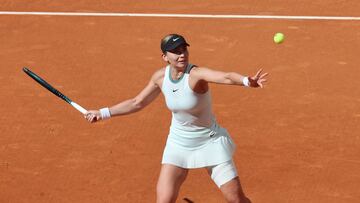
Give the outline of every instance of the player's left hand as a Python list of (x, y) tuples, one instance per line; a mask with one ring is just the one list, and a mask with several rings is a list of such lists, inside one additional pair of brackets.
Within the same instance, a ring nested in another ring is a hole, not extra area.
[(263, 83), (267, 81), (265, 78), (268, 74), (269, 73), (264, 73), (262, 74), (263, 69), (260, 69), (256, 74), (255, 76), (247, 78), (249, 79), (249, 86), (252, 87), (256, 88), (258, 87), (263, 88)]

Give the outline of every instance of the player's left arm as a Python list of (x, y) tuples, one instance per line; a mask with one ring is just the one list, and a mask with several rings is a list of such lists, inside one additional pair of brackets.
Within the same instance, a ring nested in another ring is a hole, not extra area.
[(210, 83), (224, 84), (231, 85), (239, 85), (252, 87), (256, 88), (259, 87), (263, 88), (263, 83), (266, 82), (266, 77), (269, 73), (262, 73), (262, 69), (259, 70), (254, 76), (248, 77), (235, 72), (225, 72), (211, 69), (203, 67), (197, 67), (192, 70), (193, 74), (198, 80), (202, 80), (206, 81)]

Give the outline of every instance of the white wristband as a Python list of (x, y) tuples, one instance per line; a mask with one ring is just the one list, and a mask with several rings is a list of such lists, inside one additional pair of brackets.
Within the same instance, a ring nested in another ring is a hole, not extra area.
[(244, 77), (242, 83), (243, 81), (243, 85), (247, 87), (251, 86), (250, 85), (249, 78), (248, 77)]
[(108, 107), (100, 109), (101, 118), (102, 120), (109, 119), (111, 116), (110, 111)]

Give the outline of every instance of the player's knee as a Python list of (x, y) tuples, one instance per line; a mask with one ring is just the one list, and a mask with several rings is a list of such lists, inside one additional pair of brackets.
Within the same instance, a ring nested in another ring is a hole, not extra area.
[(251, 203), (251, 201), (247, 198), (243, 196), (239, 195), (233, 195), (235, 196), (228, 197), (227, 202), (230, 203)]
[(167, 193), (158, 193), (157, 196), (157, 203), (175, 203), (176, 197), (175, 195)]
[(240, 198), (233, 196), (235, 197), (228, 197), (227, 202), (230, 203), (241, 203)]
[(162, 187), (158, 185), (157, 188), (157, 203), (171, 203), (175, 202), (177, 195), (175, 191), (171, 189), (163, 187)]

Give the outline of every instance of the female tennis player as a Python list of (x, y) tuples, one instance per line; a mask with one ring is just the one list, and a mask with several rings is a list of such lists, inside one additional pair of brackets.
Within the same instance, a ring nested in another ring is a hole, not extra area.
[(157, 185), (157, 203), (172, 203), (176, 201), (180, 187), (186, 178), (189, 169), (196, 168), (205, 168), (215, 183), (219, 187), (227, 202), (250, 203), (249, 199), (244, 195), (232, 156), (236, 147), (226, 129), (221, 127), (217, 122), (213, 114), (211, 106), (211, 98), (208, 84), (212, 83), (244, 86), (256, 88), (261, 87), (266, 80), (267, 73), (263, 74), (261, 69), (252, 77), (247, 77), (234, 72), (224, 72), (190, 64), (189, 59), (188, 44), (183, 36), (176, 34), (171, 34), (164, 37), (161, 42), (162, 58), (167, 63), (166, 67), (158, 70), (154, 73), (146, 87), (136, 96), (111, 107), (88, 111), (85, 117), (89, 122), (94, 122), (115, 116), (119, 116), (137, 112), (152, 102), (161, 92), (164, 94), (167, 107), (172, 111), (172, 120), (162, 160), (162, 165)]

